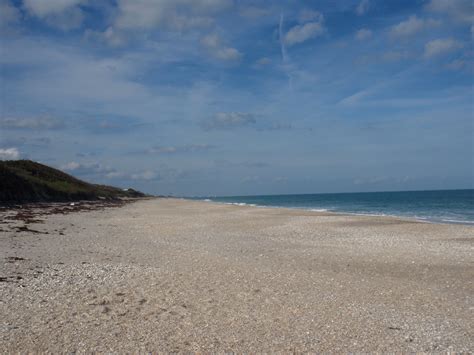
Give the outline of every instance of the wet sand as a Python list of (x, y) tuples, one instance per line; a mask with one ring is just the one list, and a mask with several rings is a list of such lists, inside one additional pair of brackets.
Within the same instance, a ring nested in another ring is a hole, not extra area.
[(271, 352), (317, 351), (346, 352), (379, 351), (472, 352), (474, 348), (473, 256), (474, 226), (432, 224), (386, 217), (349, 216), (294, 210), (220, 205), (212, 203), (171, 199), (142, 200), (119, 208), (87, 209), (66, 214), (35, 211), (17, 219), (18, 210), (0, 210), (0, 352), (25, 351), (74, 352), (79, 351)]

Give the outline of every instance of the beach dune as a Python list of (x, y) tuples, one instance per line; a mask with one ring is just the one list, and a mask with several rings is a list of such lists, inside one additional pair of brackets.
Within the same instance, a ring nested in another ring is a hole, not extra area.
[(387, 217), (352, 216), (296, 210), (223, 205), (207, 202), (172, 199), (151, 199), (135, 202), (118, 208), (39, 216), (25, 227), (22, 221), (9, 219), (13, 212), (5, 209), (0, 216), (0, 351), (49, 351), (53, 352), (96, 351), (199, 351), (203, 352), (344, 351), (447, 351), (468, 352), (474, 349), (473, 254), (474, 228), (470, 226), (426, 223)]

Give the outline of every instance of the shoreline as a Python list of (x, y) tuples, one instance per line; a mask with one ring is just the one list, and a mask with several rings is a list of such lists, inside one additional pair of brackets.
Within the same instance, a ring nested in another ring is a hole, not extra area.
[(228, 202), (214, 201), (210, 199), (177, 198), (188, 201), (200, 201), (208, 203), (213, 203), (223, 205), (228, 205), (244, 207), (266, 208), (308, 211), (316, 213), (325, 213), (344, 216), (376, 217), (384, 218), (384, 217), (417, 222), (424, 223), (436, 224), (459, 225), (474, 226), (474, 221), (458, 221), (450, 220), (452, 221), (432, 219), (426, 219), (419, 217), (415, 217), (387, 214), (370, 214), (340, 211), (332, 211), (324, 208), (318, 209), (319, 208), (291, 207), (285, 207), (265, 205), (252, 204), (237, 202)]
[(64, 210), (68, 213), (73, 212), (111, 207), (120, 207), (125, 204), (148, 200), (154, 200), (158, 199), (165, 200), (181, 200), (185, 201), (211, 203), (219, 205), (276, 209), (283, 210), (312, 212), (316, 215), (321, 214), (330, 214), (349, 217), (353, 216), (383, 218), (388, 218), (406, 221), (432, 224), (474, 226), (474, 221), (433, 219), (421, 217), (392, 214), (361, 213), (344, 211), (336, 211), (323, 208), (299, 207), (291, 207), (253, 204), (254, 203), (214, 201), (208, 198), (194, 198), (182, 197), (160, 196), (146, 196), (148, 197), (99, 200), (61, 201), (27, 202), (22, 202), (7, 204), (0, 204), (0, 213), (3, 211), (11, 211), (20, 209), (35, 210), (39, 213), (44, 210), (46, 214), (51, 213), (47, 210), (54, 210), (56, 207)]
[(38, 216), (29, 221), (27, 229), (17, 228), (22, 221), (3, 219), (0, 228), (0, 347), (6, 352), (30, 351), (59, 352), (95, 351), (104, 352), (162, 351), (169, 352), (469, 352), (473, 349), (474, 321), (472, 250), (474, 239), (470, 225), (432, 224), (387, 217), (351, 216), (291, 209), (249, 208), (182, 199), (148, 199), (114, 208)]

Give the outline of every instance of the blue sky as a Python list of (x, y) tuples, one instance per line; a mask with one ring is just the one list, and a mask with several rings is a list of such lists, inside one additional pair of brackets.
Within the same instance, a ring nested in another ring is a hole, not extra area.
[(228, 195), (458, 188), (472, 188), (474, 179), (473, 106), (473, 4), (471, 0), (343, 0), (339, 1), (151, 0), (94, 1), (90, 0), (0, 0), (0, 105), (0, 159), (35, 159), (92, 182), (135, 187), (150, 193), (188, 195)]

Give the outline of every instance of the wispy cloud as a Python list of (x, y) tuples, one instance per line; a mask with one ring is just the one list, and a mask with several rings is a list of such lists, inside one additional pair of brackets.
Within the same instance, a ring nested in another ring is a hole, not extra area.
[(254, 62), (253, 68), (258, 69), (264, 68), (272, 63), (271, 59), (267, 57), (263, 57)]
[(112, 167), (101, 164), (97, 162), (87, 163), (81, 163), (74, 161), (72, 161), (67, 163), (60, 166), (60, 170), (61, 169), (68, 172), (76, 173), (75, 174), (87, 176), (87, 175), (104, 174), (115, 172), (116, 171)]
[(373, 33), (371, 30), (367, 29), (361, 29), (357, 31), (355, 36), (357, 40), (362, 41), (369, 39), (372, 37)]
[(192, 0), (120, 0), (118, 3), (118, 15), (115, 22), (117, 27), (125, 29), (151, 29), (156, 27), (160, 27), (175, 30), (184, 30), (198, 27), (209, 26), (214, 20), (213, 16), (226, 9), (230, 8), (232, 4), (231, 0), (196, 1)]
[(206, 130), (227, 130), (231, 129), (240, 128), (253, 125), (257, 123), (255, 115), (250, 113), (238, 112), (219, 112), (214, 115), (210, 117), (202, 123), (202, 127)]
[(11, 26), (19, 23), (21, 16), (20, 11), (8, 0), (0, 1), (0, 31), (5, 30)]
[(253, 176), (246, 176), (241, 179), (241, 182), (245, 184), (252, 183), (261, 183), (261, 179), (260, 176), (256, 175), (251, 175)]
[(6, 129), (23, 129), (28, 130), (51, 129), (57, 129), (65, 127), (65, 123), (61, 120), (56, 118), (48, 117), (0, 117), (0, 127)]
[(431, 0), (426, 6), (426, 10), (440, 14), (447, 14), (454, 20), (458, 22), (470, 24), (474, 21), (474, 5), (473, 1), (469, 0)]
[(390, 30), (390, 35), (393, 37), (407, 37), (412, 36), (419, 32), (423, 30), (432, 28), (440, 26), (441, 22), (439, 20), (429, 19), (421, 19), (414, 15), (411, 15), (408, 19), (401, 22), (394, 26)]
[(141, 172), (132, 174), (130, 176), (132, 180), (145, 180), (147, 181), (156, 180), (160, 178), (159, 174), (157, 172), (150, 170), (146, 170)]
[(325, 29), (322, 23), (316, 22), (311, 22), (301, 25), (297, 25), (293, 27), (286, 33), (284, 38), (286, 43), (290, 46), (297, 44), (302, 43), (310, 39), (320, 36), (325, 33)]
[(112, 47), (119, 47), (125, 45), (127, 42), (127, 36), (122, 32), (118, 30), (111, 26), (102, 31), (95, 31), (88, 28), (84, 33), (84, 39), (106, 43), (108, 45)]
[(144, 151), (145, 153), (150, 154), (169, 154), (190, 153), (205, 152), (215, 148), (215, 146), (208, 144), (189, 144), (191, 145), (175, 146), (159, 146), (161, 145), (154, 146)]
[(213, 33), (202, 38), (201, 42), (204, 47), (208, 49), (213, 56), (218, 59), (226, 61), (237, 61), (242, 58), (242, 54), (235, 48), (224, 45), (221, 38), (217, 34)]
[(372, 177), (362, 178), (358, 178), (354, 180), (354, 184), (357, 185), (378, 185), (386, 183), (397, 184), (395, 185), (402, 184), (403, 184), (410, 181), (410, 177), (408, 176), (397, 177), (379, 176), (374, 176)]
[(430, 58), (439, 56), (447, 54), (457, 50), (463, 47), (463, 43), (455, 39), (451, 38), (444, 38), (442, 39), (437, 39), (430, 41), (425, 44), (425, 49), (424, 54), (426, 58)]
[[(289, 46), (299, 44), (311, 39), (318, 37), (322, 35), (327, 31), (324, 25), (324, 18), (322, 14), (316, 11), (303, 10), (300, 14), (299, 20), (300, 24), (296, 25), (289, 29), (284, 36), (284, 42)], [(283, 20), (281, 18), (281, 23)]]
[(239, 14), (242, 16), (247, 17), (251, 19), (256, 19), (261, 17), (270, 15), (272, 11), (271, 10), (268, 6), (258, 6), (242, 4), (241, 5), (239, 9)]
[(471, 61), (464, 59), (456, 59), (446, 64), (446, 67), (451, 70), (457, 71), (465, 69), (471, 69), (471, 72), (474, 72), (474, 63), (471, 62)]
[(88, 162), (82, 163), (75, 161), (71, 161), (60, 166), (60, 169), (72, 174), (75, 176), (87, 179), (110, 179), (126, 181), (137, 180), (150, 181), (159, 179), (160, 175), (154, 170), (146, 170), (130, 173), (124, 172), (98, 162)]
[(26, 10), (29, 14), (42, 20), (51, 26), (58, 28), (65, 31), (80, 27), (84, 19), (84, 15), (82, 10), (79, 5), (86, 3), (86, 0), (65, 0), (61, 1), (53, 0), (44, 0), (40, 1), (32, 0), (24, 0), (23, 3)]
[(138, 129), (142, 128), (147, 125), (140, 120), (135, 118), (127, 117), (122, 117), (106, 117), (105, 118), (95, 117), (90, 118), (88, 117), (80, 119), (76, 124), (79, 128), (82, 128), (90, 132), (98, 134), (118, 134), (126, 132), (131, 132)]
[(361, 16), (367, 13), (370, 7), (370, 1), (368, 0), (361, 0), (358, 4), (355, 10), (356, 14), (360, 16)]

